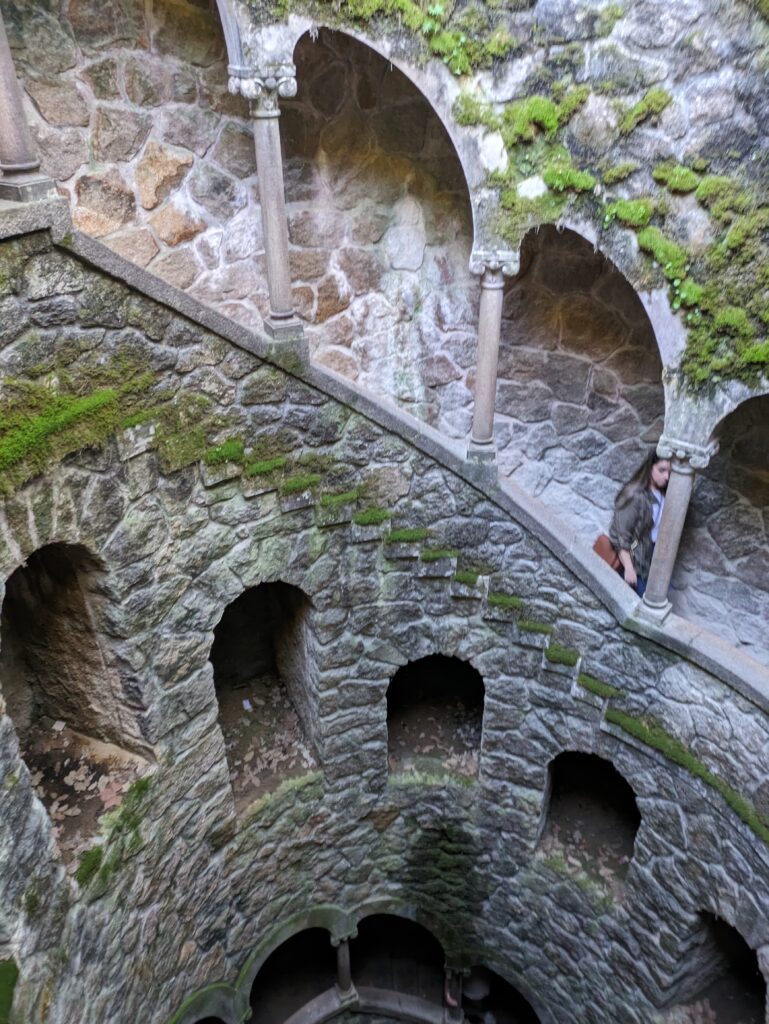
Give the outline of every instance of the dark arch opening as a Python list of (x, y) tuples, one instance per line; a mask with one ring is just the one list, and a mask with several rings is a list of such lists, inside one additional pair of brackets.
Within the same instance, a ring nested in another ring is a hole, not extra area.
[(700, 913), (701, 928), (699, 939), (690, 951), (682, 968), (683, 979), (677, 1002), (678, 1009), (684, 1013), (684, 1020), (702, 1020), (712, 1024), (764, 1024), (766, 1001), (766, 983), (760, 970), (756, 954), (736, 929), (709, 912)]
[(435, 654), (408, 663), (394, 674), (387, 692), (388, 754), (390, 771), (448, 771), (470, 776), (477, 776), (481, 743), (485, 689), (481, 675), (471, 664), (458, 658)]
[(496, 432), (501, 468), (590, 538), (607, 529), (618, 486), (632, 475), (649, 447), (660, 438), (664, 416), (662, 365), (653, 327), (636, 291), (612, 263), (576, 232), (547, 224), (526, 234), (522, 244), (521, 272), (505, 289), (497, 400)]
[(281, 1024), (308, 1002), (335, 985), (337, 974), (336, 950), (331, 945), (329, 932), (322, 928), (310, 928), (292, 936), (271, 953), (258, 972), (251, 989), (250, 1004), (253, 1014), (253, 1020), (263, 1024)]
[(134, 709), (129, 707), (107, 642), (104, 618), (109, 598), (106, 574), (98, 560), (82, 545), (55, 543), (38, 548), (8, 579), (0, 617), (0, 677), (7, 712), (15, 726), (21, 750), (35, 790), (49, 812), (62, 856), (68, 862), (93, 840), (100, 814), (120, 804), (123, 793), (146, 767), (144, 757), (126, 751), (144, 749), (137, 727)]
[(321, 27), (315, 40), (307, 32), (297, 43), (294, 54), (298, 85), (297, 98), (282, 102), (281, 124), (296, 309), (309, 325), (310, 350), (317, 361), (402, 404), (413, 413), (461, 437), (466, 434), (466, 413), (455, 416), (458, 401), (469, 409), (470, 393), (466, 377), (474, 363), (478, 284), (468, 271), (473, 229), (470, 196), (461, 163), (447, 131), (427, 99), (403, 73), (366, 44), (342, 32)]
[(765, 663), (769, 662), (769, 634), (765, 626), (769, 618), (769, 396), (759, 396), (743, 403), (721, 421), (716, 434), (721, 447), (708, 466), (697, 476), (674, 575), (672, 598), (676, 611), (722, 635)]
[(633, 789), (610, 762), (596, 755), (577, 752), (563, 752), (550, 763), (548, 771), (548, 793), (540, 850), (545, 857), (559, 857), (566, 865), (585, 872), (603, 883), (621, 882), (625, 878), (633, 854), (635, 839), (641, 820)]
[(310, 600), (299, 588), (282, 582), (263, 583), (244, 592), (226, 608), (215, 630), (210, 656), (219, 708), (219, 721), (224, 737), (236, 806), (240, 810), (287, 778), (298, 776), (318, 766), (314, 751), (314, 663)]
[(350, 942), (351, 967), (354, 984), (359, 989), (367, 987), (388, 989), (426, 1000), (439, 1005), (443, 1003), (445, 955), (440, 943), (427, 928), (413, 921), (392, 914), (377, 914), (363, 919), (359, 924), (357, 937)]
[(468, 978), (464, 980), (463, 986), (462, 1007), (466, 1021), (470, 1024), (488, 1024), (493, 1021), (497, 1024), (539, 1024), (539, 1018), (529, 1003), (519, 991), (493, 971), (485, 967), (481, 966), (473, 968)]
[(195, 1023), (198, 1024), (224, 1024), (221, 1018), (215, 1017), (207, 1017)]

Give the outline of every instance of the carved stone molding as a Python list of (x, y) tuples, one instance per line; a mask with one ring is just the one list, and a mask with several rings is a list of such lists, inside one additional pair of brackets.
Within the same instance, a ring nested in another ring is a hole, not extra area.
[(258, 69), (235, 65), (228, 65), (229, 80), (228, 85), (229, 93), (242, 95), (251, 102), (253, 117), (279, 117), (279, 99), (284, 98), (293, 98), (297, 93), (296, 69), (294, 63), (281, 63)]
[(519, 272), (520, 266), (519, 255), (512, 251), (476, 251), (472, 253), (470, 261), (470, 271), (473, 275), (481, 276), (487, 271), (500, 272), (506, 277), (513, 277)]
[(694, 471), (706, 468), (713, 456), (717, 453), (719, 446), (718, 441), (713, 441), (706, 446), (702, 446), (663, 435), (660, 439), (657, 446), (657, 452), (662, 458), (679, 461), (688, 464)]

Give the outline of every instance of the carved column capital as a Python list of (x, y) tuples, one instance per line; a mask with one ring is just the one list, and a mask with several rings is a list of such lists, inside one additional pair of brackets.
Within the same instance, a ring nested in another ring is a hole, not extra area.
[[(713, 456), (717, 453), (719, 446), (717, 441), (710, 442), (707, 446), (703, 446), (670, 437), (663, 434), (657, 445), (657, 452), (660, 457), (672, 460), (677, 471), (698, 470), (706, 468)], [(685, 464), (686, 469), (680, 464)]]
[(253, 117), (276, 117), (280, 115), (279, 99), (294, 97), (297, 93), (296, 68), (292, 62), (268, 65), (261, 69), (249, 68), (244, 66), (228, 65), (229, 79), (228, 88), (231, 93), (242, 95), (251, 102), (251, 112)]
[(519, 272), (520, 262), (518, 254), (512, 251), (477, 251), (472, 253), (470, 261), (470, 271), (473, 275), (482, 276), (488, 271), (501, 274), (506, 277), (513, 277)]

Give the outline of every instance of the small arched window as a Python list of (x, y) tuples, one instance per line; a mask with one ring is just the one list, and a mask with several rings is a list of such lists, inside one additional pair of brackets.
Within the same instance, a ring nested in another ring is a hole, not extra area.
[(390, 771), (450, 772), (477, 777), (481, 742), (484, 700), (484, 684), (481, 676), (469, 663), (456, 658), (436, 654), (409, 663), (398, 670), (391, 681), (387, 694), (388, 750)]
[(278, 581), (250, 588), (227, 607), (216, 629), (210, 656), (219, 708), (219, 722), (224, 736), (236, 806), (239, 811), (284, 780), (304, 773), (317, 766), (312, 739), (314, 732), (313, 636), (311, 626), (311, 602), (299, 588)]
[(556, 757), (549, 766), (548, 793), (540, 850), (546, 855), (565, 859), (567, 865), (584, 871), (605, 882), (624, 879), (633, 855), (635, 838), (641, 819), (634, 792), (627, 782), (609, 761), (595, 755), (578, 752), (564, 752)]
[(335, 985), (337, 977), (337, 953), (331, 944), (329, 932), (323, 928), (309, 928), (292, 936), (271, 953), (258, 972), (251, 989), (250, 1004), (254, 1014), (253, 1020), (283, 1022), (310, 1001)]
[(105, 615), (109, 597), (106, 574), (98, 561), (81, 545), (53, 543), (36, 550), (8, 579), (0, 619), (0, 678), (6, 713), (12, 718), (33, 786), (49, 812), (61, 853), (66, 862), (90, 845), (102, 813), (119, 805), (126, 790), (148, 766), (138, 751), (145, 749), (138, 731), (135, 713), (125, 698), (109, 644)]

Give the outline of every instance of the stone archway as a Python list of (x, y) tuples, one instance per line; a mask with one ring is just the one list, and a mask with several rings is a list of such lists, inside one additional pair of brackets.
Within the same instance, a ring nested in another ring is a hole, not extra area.
[(463, 378), (474, 359), (477, 284), (467, 269), (473, 238), (469, 194), (459, 159), (441, 120), (409, 79), (372, 49), (345, 33), (321, 29), (315, 42), (308, 33), (300, 38), (294, 54), (298, 85), (297, 98), (283, 102), (281, 124), (295, 300), (299, 314), (308, 322), (312, 355), (320, 363), (401, 404), (430, 423), (439, 424), (454, 382)]
[(578, 233), (545, 225), (524, 238), (520, 274), (506, 287), (498, 383), (496, 429), (500, 468), (588, 537), (607, 528), (618, 486), (629, 477), (662, 432), (664, 409), (661, 360), (651, 323), (635, 290), (610, 262)]
[(769, 639), (766, 628), (769, 610), (769, 394), (749, 399), (724, 418), (715, 430), (721, 447), (708, 466), (697, 477), (673, 580), (671, 598), (677, 611), (691, 620), (701, 622), (763, 661), (769, 661)]

